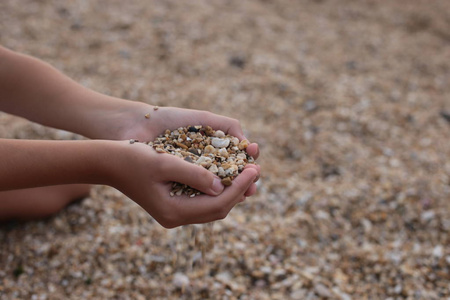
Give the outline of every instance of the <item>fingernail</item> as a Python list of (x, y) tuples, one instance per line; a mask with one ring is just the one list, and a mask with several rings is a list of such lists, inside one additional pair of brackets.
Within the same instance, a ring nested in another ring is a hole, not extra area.
[(256, 182), (260, 179), (260, 175), (258, 175), (254, 178), (253, 182)]
[(221, 182), (221, 179), (219, 178), (214, 178), (212, 189), (212, 190), (218, 194), (222, 192), (224, 188), (224, 186)]

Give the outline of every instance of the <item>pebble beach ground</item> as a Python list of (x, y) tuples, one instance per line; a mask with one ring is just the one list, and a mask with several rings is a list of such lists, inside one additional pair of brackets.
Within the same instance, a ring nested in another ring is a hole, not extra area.
[[(0, 5), (0, 44), (43, 59), (84, 85), (102, 93), (161, 106), (176, 106), (206, 110), (240, 119), (247, 137), (260, 145), (262, 174), (258, 193), (233, 209), (226, 219), (213, 224), (165, 230), (135, 204), (114, 189), (103, 186), (94, 187), (90, 197), (69, 207), (51, 219), (20, 224), (9, 224), (0, 226), (0, 299), (406, 299), (450, 299), (450, 2), (446, 0), (386, 1), (315, 0), (295, 1), (81, 1), (27, 1), (1, 0)], [(0, 138), (76, 139), (81, 137), (69, 133), (47, 128), (0, 113)]]

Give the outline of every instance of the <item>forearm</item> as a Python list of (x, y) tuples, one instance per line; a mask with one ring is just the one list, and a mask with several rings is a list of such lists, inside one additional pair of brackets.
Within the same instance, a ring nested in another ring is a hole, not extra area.
[(50, 141), (16, 140), (0, 139), (0, 191), (25, 188), (53, 185), (77, 183), (100, 184), (108, 184), (107, 173), (108, 175), (108, 162), (110, 159), (108, 155), (118, 142), (104, 141)]
[(130, 124), (116, 121), (120, 119), (133, 118), (137, 111), (142, 110), (142, 116), (146, 110), (150, 110), (149, 106), (145, 104), (111, 97), (95, 92), (84, 87), (69, 78), (49, 65), (37, 59), (8, 50), (0, 46), (0, 110), (24, 117), (30, 120), (44, 125), (66, 130), (80, 134), (90, 138), (116, 139), (120, 138), (120, 131)]

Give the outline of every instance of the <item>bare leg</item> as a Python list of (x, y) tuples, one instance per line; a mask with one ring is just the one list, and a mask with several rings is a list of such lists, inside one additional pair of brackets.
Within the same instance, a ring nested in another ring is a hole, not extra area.
[(17, 220), (28, 220), (48, 217), (56, 213), (73, 201), (88, 196), (89, 194), (90, 186), (83, 184), (75, 184), (71, 185), (64, 185), (25, 189), (0, 192), (0, 221)]

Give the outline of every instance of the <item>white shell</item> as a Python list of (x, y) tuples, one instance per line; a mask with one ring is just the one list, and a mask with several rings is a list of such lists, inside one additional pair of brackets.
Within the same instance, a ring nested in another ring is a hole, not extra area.
[(217, 130), (214, 134), (215, 137), (219, 137), (220, 138), (225, 137), (225, 133), (223, 131), (219, 130)]
[(202, 157), (199, 157), (195, 163), (195, 164), (199, 165), (203, 163), (209, 163), (213, 160), (211, 158), (204, 156), (200, 156)]
[(219, 148), (223, 148), (228, 147), (229, 143), (230, 145), (230, 141), (229, 139), (213, 138), (212, 137), (211, 143), (214, 147)]

